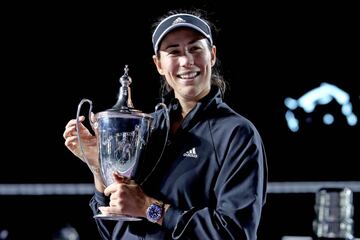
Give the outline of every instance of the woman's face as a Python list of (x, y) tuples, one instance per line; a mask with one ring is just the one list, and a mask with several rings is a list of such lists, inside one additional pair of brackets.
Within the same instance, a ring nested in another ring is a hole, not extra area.
[(167, 34), (160, 45), (160, 56), (158, 59), (155, 55), (153, 58), (159, 73), (165, 77), (167, 82), (174, 90), (176, 98), (183, 101), (196, 101), (202, 98), (210, 91), (211, 83), (211, 67), (215, 64), (216, 56), (216, 48), (213, 47), (209, 50), (207, 39), (202, 35), (196, 31), (186, 28), (180, 28)]

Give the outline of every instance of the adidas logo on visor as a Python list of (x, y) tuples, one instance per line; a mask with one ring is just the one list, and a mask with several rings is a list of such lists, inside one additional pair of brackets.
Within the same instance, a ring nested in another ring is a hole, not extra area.
[(172, 23), (172, 25), (180, 23), (182, 23), (186, 22), (183, 18), (179, 17), (175, 19)]

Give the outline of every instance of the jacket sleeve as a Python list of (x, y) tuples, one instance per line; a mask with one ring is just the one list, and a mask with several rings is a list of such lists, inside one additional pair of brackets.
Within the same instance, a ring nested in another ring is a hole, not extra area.
[(164, 217), (163, 225), (167, 230), (172, 231), (172, 237), (175, 239), (182, 237), (193, 239), (256, 239), (257, 230), (260, 220), (261, 212), (265, 199), (266, 194), (267, 174), (266, 158), (265, 153), (261, 139), (256, 130), (246, 131), (238, 128), (226, 134), (228, 141), (221, 141), (224, 146), (219, 149), (226, 149), (218, 152), (224, 156), (219, 156), (220, 162), (220, 171), (214, 189), (216, 207), (211, 208), (207, 207), (200, 209), (192, 208), (186, 211), (170, 207)]
[[(100, 235), (102, 239), (106, 240), (110, 240), (115, 226), (117, 223), (117, 221), (108, 221), (99, 219), (95, 219), (98, 230)], [(98, 207), (101, 206), (107, 206), (109, 203), (109, 198), (107, 197), (102, 193), (95, 190), (95, 193), (91, 199), (89, 205), (94, 215), (99, 214), (99, 210)]]

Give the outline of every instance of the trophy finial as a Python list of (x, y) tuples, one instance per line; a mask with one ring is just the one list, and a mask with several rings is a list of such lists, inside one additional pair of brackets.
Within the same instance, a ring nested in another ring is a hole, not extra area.
[(125, 65), (124, 72), (120, 79), (121, 86), (119, 91), (117, 103), (111, 108), (111, 110), (120, 111), (128, 111), (135, 108), (134, 107), (131, 98), (131, 92), (130, 87), (129, 87), (132, 81), (132, 80), (128, 73), (129, 70), (128, 65)]
[(129, 70), (128, 65), (125, 65), (124, 72), (123, 76), (120, 78), (120, 82), (122, 86), (129, 86), (131, 84), (132, 80), (128, 73)]

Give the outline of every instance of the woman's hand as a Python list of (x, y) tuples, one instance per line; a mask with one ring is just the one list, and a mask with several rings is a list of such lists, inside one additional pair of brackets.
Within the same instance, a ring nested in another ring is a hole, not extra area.
[(80, 123), (79, 124), (79, 136), (81, 139), (82, 147), (86, 158), (84, 158), (83, 154), (80, 148), (80, 145), (78, 139), (78, 135), (76, 129), (76, 119), (70, 120), (66, 125), (65, 130), (63, 134), (65, 141), (65, 146), (76, 156), (86, 163), (87, 163), (92, 172), (98, 172), (100, 168), (99, 164), (98, 155), (97, 139), (96, 136), (92, 135), (88, 129), (81, 123), (85, 120), (85, 116), (80, 116), (79, 119)]
[(150, 204), (152, 199), (144, 193), (140, 186), (135, 181), (121, 175), (115, 172), (113, 176), (114, 176), (114, 183), (107, 187), (104, 192), (105, 196), (110, 196), (110, 202), (108, 207), (99, 207), (102, 214), (109, 215), (113, 214), (120, 215), (125, 215), (137, 217), (146, 217), (146, 209)]

